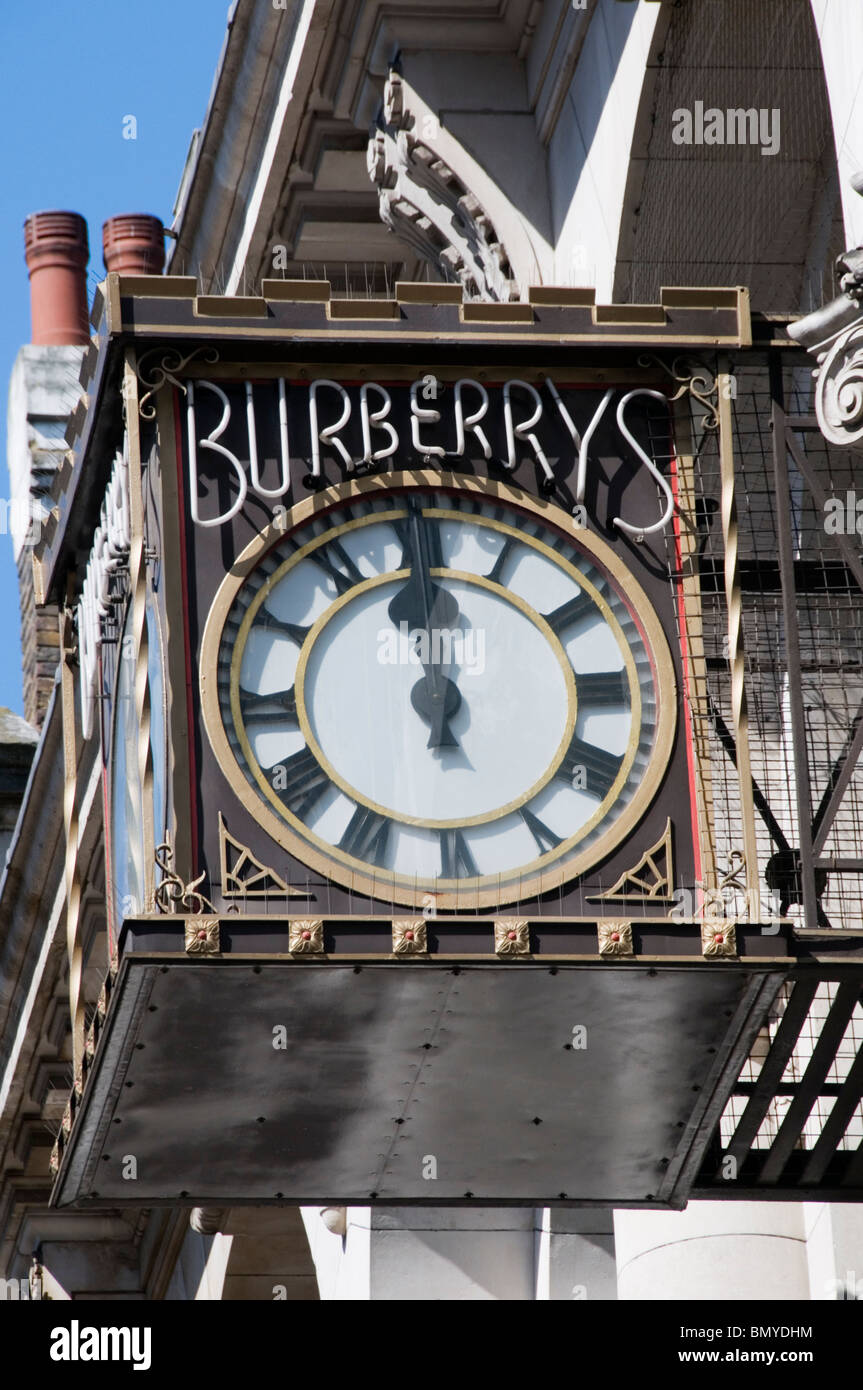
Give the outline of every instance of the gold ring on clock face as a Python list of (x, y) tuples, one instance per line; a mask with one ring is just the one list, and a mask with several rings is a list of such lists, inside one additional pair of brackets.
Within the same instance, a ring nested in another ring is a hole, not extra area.
[(206, 725), (215, 754), (234, 790), (272, 837), (311, 868), (357, 891), (404, 904), (464, 908), (496, 905), (541, 893), (581, 874), (618, 844), (646, 811), (668, 762), (676, 722), (672, 661), (658, 621), (643, 591), (605, 543), (574, 526), (564, 511), (498, 484), (463, 478), (452, 488), (426, 473), (355, 481), (295, 508), (290, 529), (271, 527), (252, 543), (218, 593), (205, 633), (201, 681)]

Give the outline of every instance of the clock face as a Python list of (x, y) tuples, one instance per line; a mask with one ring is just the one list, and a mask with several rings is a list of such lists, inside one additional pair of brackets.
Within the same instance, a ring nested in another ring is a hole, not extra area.
[(456, 492), (399, 474), (384, 490), (379, 479), (347, 485), (337, 505), (312, 504), (305, 519), (287, 533), (271, 528), (250, 549), (220, 591), (206, 633), (202, 682), (206, 723), (215, 752), (232, 785), (269, 832), (302, 861), (342, 884), (395, 902), (446, 907), (488, 906), (534, 895), (576, 876), (609, 852), (640, 818), (652, 798), (670, 753), (675, 717), (674, 685), (668, 648), (645, 595), (603, 542), (574, 527), (565, 513), (502, 486), (471, 480)]
[(111, 822), (111, 870), (115, 922), (118, 927), (126, 917), (144, 909), (145, 871), (143, 840), (143, 796), (138, 766), (138, 724), (135, 706), (135, 663), (128, 655), (132, 641), (132, 611), (129, 605), (118, 648), (119, 658), (114, 695), (110, 788)]
[(167, 721), (161, 633), (158, 614), (152, 595), (148, 593), (146, 613), (149, 712), (150, 768), (146, 792), (141, 780), (138, 759), (140, 723), (136, 710), (133, 616), (130, 602), (117, 648), (118, 660), (113, 702), (110, 779), (110, 857), (115, 927), (119, 928), (125, 917), (146, 910), (148, 865), (145, 847), (145, 813), (151, 806), (156, 839), (164, 838), (166, 813), (167, 753)]

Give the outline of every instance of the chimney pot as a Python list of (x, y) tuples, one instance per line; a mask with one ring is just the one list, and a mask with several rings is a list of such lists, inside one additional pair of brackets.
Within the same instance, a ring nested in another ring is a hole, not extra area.
[(104, 263), (108, 271), (136, 275), (162, 275), (165, 259), (163, 224), (159, 218), (145, 214), (126, 214), (112, 217), (103, 224), (103, 251)]
[(45, 211), (30, 215), (25, 222), (25, 255), (31, 286), (31, 342), (36, 345), (87, 345), (90, 341), (88, 323), (86, 273), (89, 252), (86, 221), (79, 214), (66, 211)]

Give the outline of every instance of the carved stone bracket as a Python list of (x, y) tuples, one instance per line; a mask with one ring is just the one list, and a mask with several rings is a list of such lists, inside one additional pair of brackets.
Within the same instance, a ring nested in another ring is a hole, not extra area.
[(378, 189), (381, 219), (422, 258), (434, 264), (447, 281), (460, 282), (468, 296), (504, 303), (519, 298), (506, 251), (490, 218), (476, 197), (434, 148), (434, 132), (424, 130), (427, 121), (436, 123), (436, 117), (411, 112), (405, 87), (398, 73), (391, 72), (385, 89), (382, 126), (370, 140), (367, 155), (369, 176)]
[[(841, 295), (788, 327), (789, 336), (803, 345), (819, 364), (812, 373), (816, 383), (815, 410), (821, 432), (830, 443), (840, 446), (852, 445), (863, 439), (863, 247), (847, 249), (837, 258), (836, 266), (840, 276)], [(863, 194), (863, 177), (858, 174), (851, 182), (856, 192)]]
[(830, 442), (841, 445), (851, 445), (863, 438), (863, 313), (859, 321), (836, 339), (817, 373), (816, 412), (823, 433)]

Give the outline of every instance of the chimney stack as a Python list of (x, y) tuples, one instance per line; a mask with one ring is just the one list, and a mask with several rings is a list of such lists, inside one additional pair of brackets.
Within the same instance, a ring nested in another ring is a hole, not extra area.
[(103, 253), (104, 263), (108, 271), (134, 275), (162, 275), (165, 259), (163, 224), (159, 218), (145, 214), (128, 214), (111, 217), (103, 225)]
[(90, 341), (88, 322), (86, 271), (89, 253), (86, 221), (79, 215), (66, 211), (46, 211), (30, 215), (25, 222), (25, 255), (31, 286), (32, 344), (37, 345), (88, 345)]

